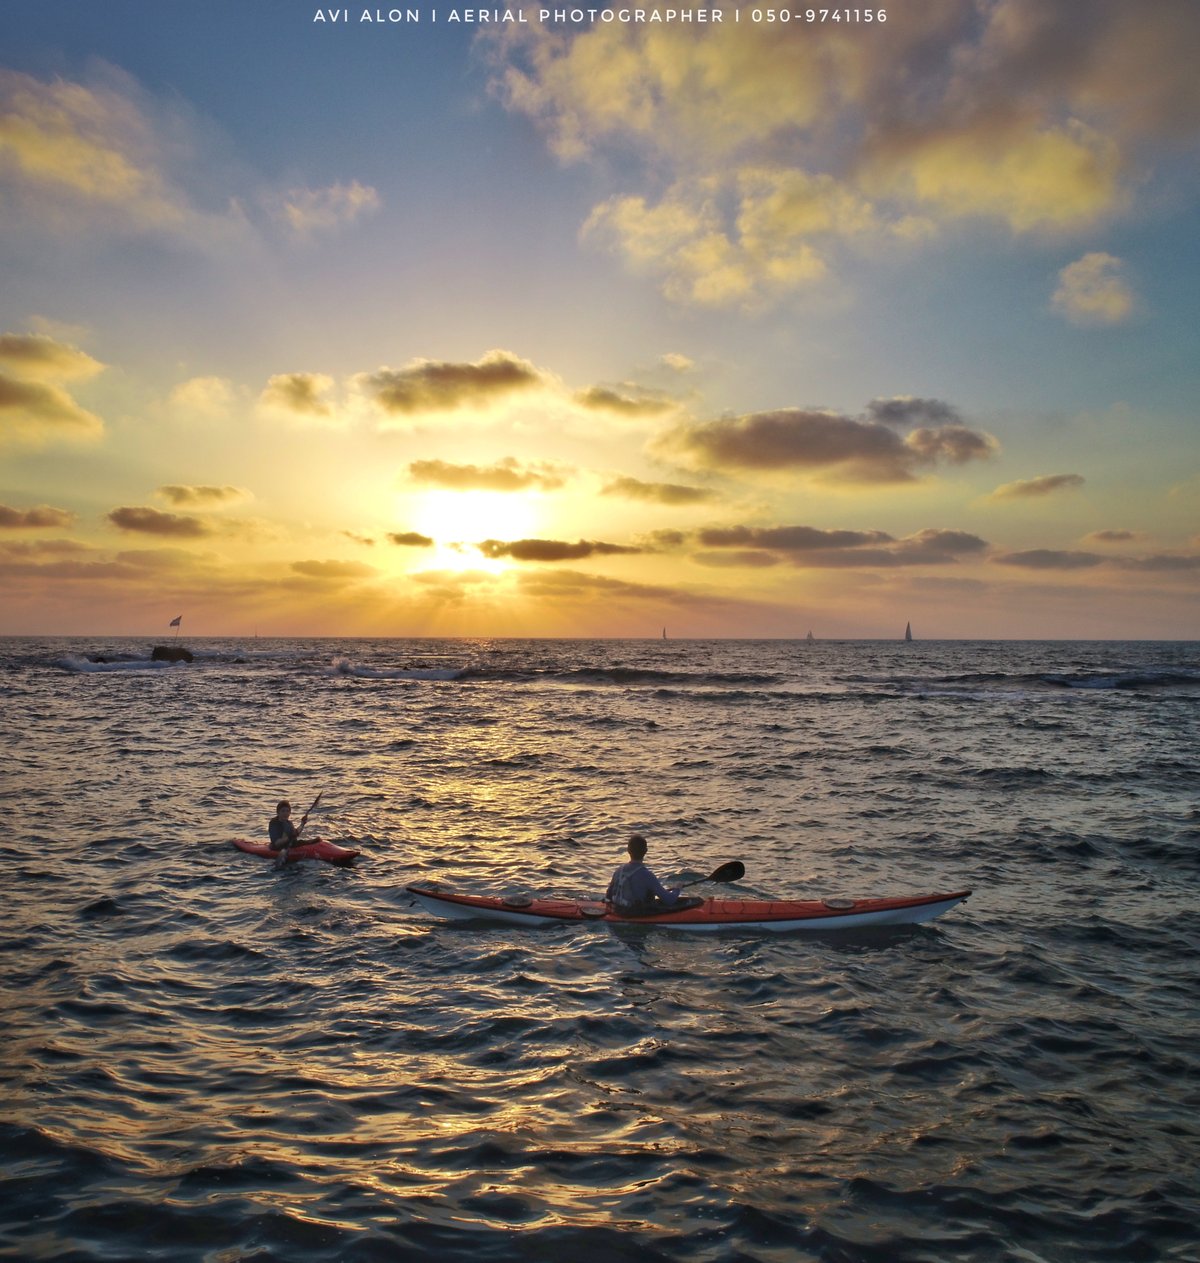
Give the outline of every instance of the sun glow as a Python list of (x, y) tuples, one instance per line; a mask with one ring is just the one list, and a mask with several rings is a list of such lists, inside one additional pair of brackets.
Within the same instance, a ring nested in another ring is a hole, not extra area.
[(468, 491), (433, 490), (424, 493), (413, 505), (411, 517), (414, 530), (434, 540), (434, 552), (423, 557), (432, 569), (470, 569), (496, 571), (507, 569), (510, 564), (503, 559), (486, 558), (474, 546), (487, 539), (508, 540), (527, 538), (535, 534), (540, 515), (536, 498), (526, 493), (507, 493), (474, 490)]

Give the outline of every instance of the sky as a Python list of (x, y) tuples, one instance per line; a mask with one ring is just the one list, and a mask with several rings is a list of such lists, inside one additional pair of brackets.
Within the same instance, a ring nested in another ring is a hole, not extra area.
[(297, 0), (6, 0), (0, 8), (0, 635), (165, 635), (178, 615), (184, 635), (804, 637), (965, 638), (1195, 639), (1200, 628), (1200, 78), (1200, 6), (1193, 0), (900, 0), (881, 9), (647, 8), (323, 8)]

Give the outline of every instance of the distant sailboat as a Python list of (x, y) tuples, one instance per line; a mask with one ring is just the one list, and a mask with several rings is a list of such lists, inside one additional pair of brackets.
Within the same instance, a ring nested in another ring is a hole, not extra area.
[(813, 642), (815, 638), (811, 629), (807, 632), (806, 641)]
[(912, 631), (910, 622), (908, 622), (905, 629), (904, 640), (910, 643), (913, 639)]
[(667, 639), (667, 634), (665, 626), (662, 630), (662, 639), (665, 640)]

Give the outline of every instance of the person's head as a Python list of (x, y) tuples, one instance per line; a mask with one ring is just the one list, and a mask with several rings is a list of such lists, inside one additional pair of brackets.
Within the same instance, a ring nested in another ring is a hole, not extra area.
[(284, 818), (291, 814), (291, 804), (286, 800), (282, 800), (277, 804), (276, 815), (280, 818)]
[(639, 834), (635, 834), (630, 837), (627, 847), (630, 857), (635, 860), (643, 860), (647, 852), (648, 847), (645, 837)]

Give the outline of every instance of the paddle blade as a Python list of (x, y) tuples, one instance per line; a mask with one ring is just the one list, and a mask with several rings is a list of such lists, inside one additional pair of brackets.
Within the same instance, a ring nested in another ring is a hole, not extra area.
[(711, 882), (724, 883), (739, 881), (745, 874), (745, 865), (739, 861), (730, 861), (718, 867), (706, 880)]

